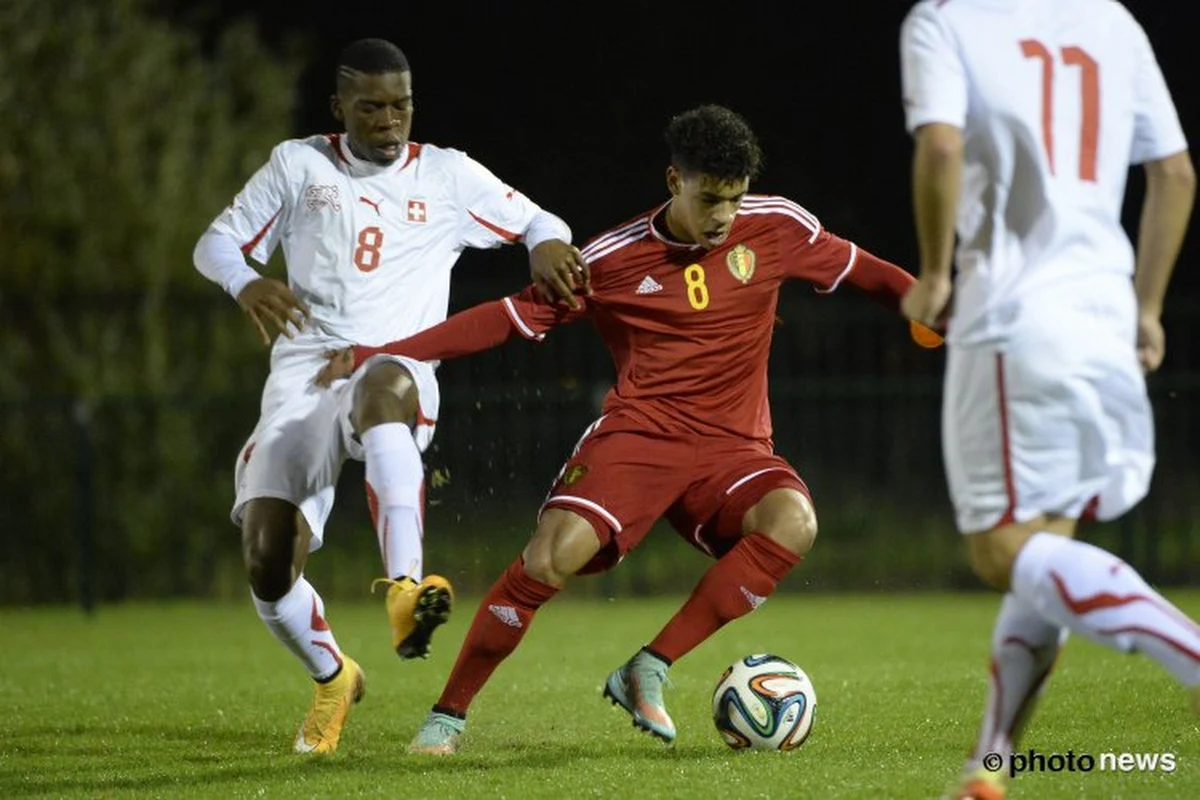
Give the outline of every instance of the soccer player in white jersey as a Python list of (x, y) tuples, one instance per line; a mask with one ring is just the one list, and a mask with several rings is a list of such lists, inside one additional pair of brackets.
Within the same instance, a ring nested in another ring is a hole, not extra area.
[[(955, 231), (958, 235), (943, 413), (944, 458), (958, 524), (977, 575), (1005, 594), (993, 634), (990, 690), (978, 743), (958, 790), (958, 797), (1003, 798), (1004, 785), (980, 766), (984, 753), (1011, 754), (1068, 630), (1123, 652), (1141, 652), (1163, 665), (1200, 702), (1200, 628), (1147, 584), (1133, 568), (1108, 552), (1072, 538), (1079, 519), (1090, 513), (1107, 520), (1126, 512), (1146, 494), (1154, 462), (1153, 427), (1143, 374), (1159, 366), (1165, 346), (1160, 317), (1164, 295), (1189, 219), (1196, 179), (1172, 100), (1146, 35), (1124, 7), (1110, 0), (932, 0), (915, 5), (901, 29), (902, 77), (907, 124), (915, 139), (913, 190), (921, 274), (902, 304), (909, 317), (928, 324), (941, 320), (949, 303)], [(1147, 178), (1136, 255), (1119, 222), (1129, 165), (1142, 164)]]
[[(313, 703), (294, 741), (297, 752), (334, 752), (351, 704), (363, 696), (363, 670), (340, 650), (325, 619), (322, 599), (302, 575), (308, 553), (320, 546), (341, 466), (347, 457), (365, 460), (367, 488), (389, 586), (386, 603), (394, 648), (402, 659), (425, 656), (433, 629), (446, 620), (454, 598), (450, 585), (443, 577), (422, 574), (423, 452), (432, 438), (440, 403), (433, 365), (387, 354), (371, 360), (328, 392), (310, 384), (328, 351), (363, 342), (379, 345), (419, 332), (447, 317), (450, 271), (464, 247), (487, 248), (522, 241), (529, 250), (533, 278), (542, 291), (576, 305), (572, 291), (587, 284), (586, 268), (566, 225), (460, 151), (410, 142), (413, 96), (408, 60), (393, 43), (368, 38), (349, 45), (340, 56), (332, 111), (346, 133), (284, 141), (201, 237), (194, 252), (197, 269), (236, 298), (269, 344), (268, 327), (279, 327), (258, 423), (237, 460), (233, 521), (242, 528), (243, 550), (255, 607), (271, 632), (300, 659), (316, 683)], [(277, 246), (283, 246), (288, 284), (262, 276), (247, 264), (244, 254), (264, 265)]]

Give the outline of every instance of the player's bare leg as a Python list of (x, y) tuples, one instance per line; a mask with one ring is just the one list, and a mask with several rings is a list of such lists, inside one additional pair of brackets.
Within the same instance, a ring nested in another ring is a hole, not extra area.
[(382, 361), (370, 365), (356, 386), (351, 420), (365, 450), (367, 494), (384, 564), (385, 578), (376, 582), (387, 584), (386, 607), (392, 634), (392, 647), (403, 660), (427, 656), (433, 631), (447, 620), (453, 605), (453, 590), (448, 580), (438, 575), (423, 576), (423, 463), (412, 433), (420, 411), (418, 391), (410, 373), (397, 362)]
[(341, 652), (325, 619), (323, 601), (302, 575), (312, 534), (300, 511), (290, 502), (273, 498), (255, 498), (246, 503), (242, 513), (243, 552), (256, 609), (270, 631), (305, 665), (315, 682), (313, 702), (295, 738), (294, 749), (302, 753), (333, 753), (336, 749), (351, 705), (361, 699), (365, 689), (364, 675), (357, 663)]
[(684, 605), (653, 641), (608, 677), (603, 695), (630, 713), (635, 726), (669, 743), (675, 739), (676, 729), (661, 697), (669, 666), (707, 639), (725, 624), (752, 611), (766, 601), (778, 583), (811, 548), (817, 533), (817, 519), (811, 503), (804, 494), (793, 488), (777, 488), (766, 493), (742, 518), (742, 538), (708, 570)]
[(1048, 514), (1026, 523), (1003, 526), (966, 537), (972, 566), (978, 575), (995, 588), (1006, 593), (993, 635), (992, 671), (985, 711), (976, 751), (966, 767), (959, 797), (1003, 797), (1003, 786), (996, 776), (984, 774), (979, 760), (987, 753), (1012, 754), (1028, 721), (1068, 630), (1122, 652), (1142, 652), (1161, 663), (1196, 699), (1200, 685), (1200, 627), (1146, 584), (1138, 573), (1115, 556), (1086, 543), (1073, 541), (1076, 520)]
[(497, 666), (518, 646), (538, 609), (562, 588), (569, 576), (576, 574), (600, 551), (601, 541), (590, 521), (571, 511), (551, 507), (543, 511), (534, 535), (520, 558), (511, 565), (483, 598), (441, 696), (409, 747), (409, 752), (439, 755), (453, 754), (459, 748), (469, 706)]

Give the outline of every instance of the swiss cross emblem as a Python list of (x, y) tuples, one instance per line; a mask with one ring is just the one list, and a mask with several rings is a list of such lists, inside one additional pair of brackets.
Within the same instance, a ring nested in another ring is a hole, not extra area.
[(420, 200), (409, 200), (407, 204), (407, 217), (408, 221), (416, 223), (423, 223), (427, 221), (426, 208), (425, 202)]

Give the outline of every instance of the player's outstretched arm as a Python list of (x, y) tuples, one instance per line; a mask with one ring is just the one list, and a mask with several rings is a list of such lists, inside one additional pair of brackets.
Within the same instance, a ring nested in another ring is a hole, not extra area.
[(538, 298), (532, 286), (517, 295), (484, 303), (453, 315), (441, 323), (405, 339), (374, 347), (360, 345), (327, 353), (328, 360), (315, 379), (316, 385), (328, 387), (334, 380), (347, 377), (370, 356), (384, 353), (404, 356), (423, 361), (438, 361), (462, 357), (494, 348), (505, 342), (515, 333), (536, 341), (543, 339), (546, 331), (558, 324), (582, 318), (587, 308), (569, 310)]
[[(855, 266), (846, 277), (846, 282), (879, 303), (894, 311), (899, 310), (902, 302), (915, 284), (914, 278), (903, 269), (860, 248)], [(934, 328), (913, 320), (910, 324), (910, 334), (913, 340), (922, 347), (935, 348), (943, 345), (943, 338)]]
[(1165, 352), (1165, 339), (1161, 324), (1162, 305), (1169, 281), (1184, 238), (1193, 205), (1196, 187), (1196, 175), (1189, 153), (1186, 151), (1145, 163), (1146, 191), (1140, 218), (1135, 279), (1135, 286), (1139, 307), (1138, 356), (1143, 369), (1148, 372), (1158, 369)]
[(872, 300), (894, 311), (899, 310), (901, 301), (915, 281), (912, 275), (896, 265), (878, 257), (859, 247), (854, 265), (845, 278), (846, 283), (869, 296)]
[[(814, 229), (811, 222), (803, 225), (785, 223), (784, 230), (790, 231), (797, 247), (797, 257), (786, 262), (785, 277), (803, 279), (811, 282), (819, 294), (831, 294), (843, 284), (848, 284), (878, 303), (893, 311), (899, 310), (903, 299), (915, 284), (912, 274), (823, 228)], [(941, 335), (920, 323), (911, 323), (912, 338), (923, 347), (936, 347), (942, 344)]]

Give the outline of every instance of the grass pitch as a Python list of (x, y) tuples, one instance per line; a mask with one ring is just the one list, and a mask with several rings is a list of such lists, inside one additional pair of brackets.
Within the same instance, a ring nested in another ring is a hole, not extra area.
[[(464, 752), (451, 758), (408, 757), (404, 748), (441, 689), (476, 603), (468, 599), (436, 639), (430, 660), (401, 663), (390, 651), (382, 604), (330, 603), (327, 611), (340, 644), (367, 670), (367, 697), (353, 712), (337, 755), (319, 760), (291, 755), (291, 740), (310, 699), (308, 678), (263, 628), (249, 605), (175, 604), (102, 608), (92, 620), (71, 609), (0, 610), (0, 797), (204, 797), (655, 798), (934, 798), (948, 786), (973, 742), (983, 697), (988, 636), (999, 598), (991, 595), (781, 595), (723, 631), (673, 668), (667, 700), (681, 733), (671, 748), (633, 730), (628, 717), (599, 698), (604, 677), (667, 621), (682, 598), (581, 601), (568, 593), (543, 609), (519, 650), (496, 673), (473, 707)], [(1121, 656), (1079, 639), (1067, 646), (1024, 746), (1043, 754), (1174, 753), (1175, 771), (1026, 773), (1013, 786), (1013, 798), (1139, 798), (1200, 797), (1200, 729), (1170, 677), (1146, 658)], [(818, 694), (817, 720), (810, 740), (791, 754), (734, 754), (721, 743), (710, 722), (710, 693), (725, 666), (741, 655), (765, 650), (790, 658), (809, 671)], [(1200, 592), (1168, 595), (1194, 617), (1200, 615)]]

